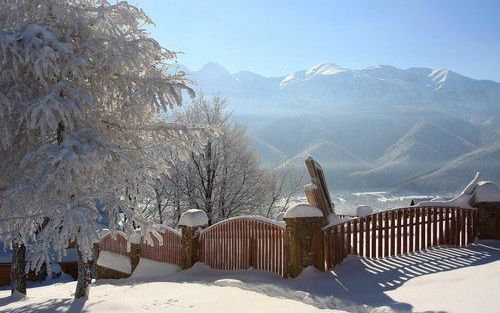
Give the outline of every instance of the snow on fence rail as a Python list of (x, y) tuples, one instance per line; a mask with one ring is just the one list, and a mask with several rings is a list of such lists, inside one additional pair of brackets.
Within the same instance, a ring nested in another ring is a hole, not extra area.
[(182, 237), (180, 233), (176, 230), (165, 226), (157, 230), (162, 235), (163, 245), (161, 246), (158, 240), (154, 237), (152, 237), (153, 245), (150, 245), (143, 241), (141, 241), (140, 247), (141, 253), (141, 257), (161, 262), (165, 262), (182, 266), (183, 259), (182, 252)]
[(472, 243), (477, 232), (477, 210), (449, 207), (407, 207), (375, 213), (370, 215), (353, 219), (334, 225), (325, 227), (326, 251), (326, 260), (327, 268), (332, 268), (341, 262), (348, 254), (357, 255), (368, 258), (384, 257), (405, 254), (422, 250), (443, 244), (463, 246)]
[(284, 275), (284, 228), (272, 220), (259, 217), (239, 217), (226, 220), (211, 226), (201, 231), (200, 236), (200, 260), (213, 268), (223, 270), (236, 270), (253, 268), (254, 269), (276, 273), (280, 275)]

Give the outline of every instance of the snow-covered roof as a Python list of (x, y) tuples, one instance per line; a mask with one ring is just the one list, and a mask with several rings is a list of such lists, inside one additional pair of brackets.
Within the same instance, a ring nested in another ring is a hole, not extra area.
[(193, 227), (197, 227), (206, 226), (208, 223), (208, 217), (206, 213), (204, 211), (196, 209), (190, 209), (183, 213), (180, 218), (179, 221), (178, 225), (180, 226)]
[(323, 217), (323, 213), (322, 212), (319, 208), (304, 203), (300, 203), (292, 206), (288, 209), (287, 210), (283, 216), (283, 218), (292, 218), (313, 217)]

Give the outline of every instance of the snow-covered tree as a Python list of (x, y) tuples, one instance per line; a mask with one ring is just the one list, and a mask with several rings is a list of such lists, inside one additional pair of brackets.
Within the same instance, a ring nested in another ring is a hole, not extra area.
[(245, 214), (257, 214), (270, 217), (289, 203), (290, 198), (297, 189), (288, 188), (298, 186), (287, 171), (271, 170), (263, 167), (256, 152), (251, 147), (249, 138), (244, 127), (234, 122), (228, 110), (225, 100), (219, 96), (208, 99), (199, 95), (187, 109), (177, 116), (179, 121), (193, 128), (204, 126), (209, 126), (219, 128), (220, 136), (209, 140), (200, 152), (192, 152), (187, 159), (180, 158), (177, 152), (168, 148), (167, 161), (175, 171), (170, 171), (155, 183), (156, 201), (149, 206), (150, 217), (161, 223), (167, 223), (175, 227), (182, 212), (188, 209), (197, 208), (205, 211), (209, 218), (209, 224), (234, 216)]
[(293, 203), (293, 198), (297, 196), (302, 191), (303, 185), (303, 176), (287, 166), (281, 166), (273, 169), (269, 172), (267, 183), (268, 187), (267, 191), (264, 195), (265, 199), (265, 206), (261, 214), (268, 218), (274, 218), (278, 213), (286, 211)]
[(148, 240), (158, 235), (138, 209), (141, 200), (153, 196), (152, 181), (158, 171), (168, 172), (167, 163), (158, 155), (159, 147), (169, 143), (179, 150), (190, 149), (193, 143), (192, 132), (182, 125), (165, 122), (165, 112), (182, 102), (182, 89), (192, 94), (182, 73), (171, 74), (176, 54), (160, 46), (142, 27), (152, 23), (143, 11), (125, 2), (111, 4), (105, 1), (87, 0), (5, 0), (0, 3), (0, 144), (1, 168), (0, 187), (3, 191), (0, 208), (0, 237), (6, 244), (19, 243), (28, 246), (29, 264), (38, 270), (48, 260), (50, 251), (63, 254), (70, 243), (77, 247), (79, 262), (79, 274), (75, 298), (87, 296), (90, 277), (88, 262), (92, 257), (93, 244), (99, 240), (99, 231), (106, 227), (114, 231), (119, 223), (130, 236), (138, 231)]

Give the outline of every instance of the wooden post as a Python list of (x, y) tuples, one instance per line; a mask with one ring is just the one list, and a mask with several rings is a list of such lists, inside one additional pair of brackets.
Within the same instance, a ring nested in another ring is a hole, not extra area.
[(371, 240), (371, 258), (376, 258), (377, 249), (376, 244), (377, 240), (376, 236), (377, 226), (377, 214), (373, 214), (372, 217)]
[(427, 248), (431, 248), (432, 246), (432, 213), (433, 209), (431, 208), (427, 208), (427, 230), (426, 238), (427, 240)]
[(367, 258), (371, 257), (371, 253), (370, 244), (371, 244), (370, 239), (370, 231), (371, 217), (369, 216), (365, 216), (365, 252), (366, 250), (365, 255)]
[(352, 234), (351, 229), (351, 222), (347, 222), (346, 237), (346, 256), (350, 254), (352, 254), (352, 250), (351, 237)]
[(466, 211), (465, 209), (461, 209), (461, 246), (465, 246), (466, 236)]
[(333, 261), (331, 265), (333, 267), (339, 264), (339, 259), (340, 259), (339, 255), (340, 247), (339, 235), (338, 226), (334, 226), (331, 234), (332, 240), (333, 246), (332, 244), (331, 250), (333, 255), (332, 260)]
[(377, 237), (378, 235), (377, 246), (377, 254), (378, 258), (384, 257), (383, 256), (383, 216), (382, 212), (377, 214), (378, 218), (378, 232)]
[(427, 245), (427, 208), (421, 208), (421, 250), (425, 250), (428, 246)]
[(439, 222), (437, 216), (438, 218), (438, 212), (439, 208), (435, 207), (437, 208), (433, 208), (432, 220), (433, 230), (432, 236), (433, 240), (433, 246), (437, 246), (439, 244), (438, 241), (438, 224)]
[(408, 252), (408, 211), (407, 209), (403, 209), (403, 249), (402, 253), (405, 254), (409, 253)]
[(398, 210), (396, 211), (397, 215), (397, 235), (396, 239), (397, 245), (396, 243), (397, 249), (397, 255), (403, 254), (402, 253), (402, 210)]
[(356, 255), (358, 254), (358, 220), (354, 220), (353, 223), (353, 254)]
[(445, 208), (444, 211), (444, 217), (445, 221), (444, 232), (444, 243), (446, 244), (450, 244), (450, 210), (449, 208)]
[(339, 260), (339, 264), (341, 263), (344, 258), (345, 252), (345, 237), (344, 224), (341, 224), (337, 226), (339, 229), (339, 240), (340, 244), (339, 245), (340, 249)]
[[(473, 216), (473, 240), (474, 240), (479, 237), (479, 230), (480, 218), (479, 209), (477, 210), (475, 210)], [(500, 225), (500, 223), (497, 224)], [(500, 238), (496, 238), (499, 239), (500, 239)]]
[(421, 208), (417, 207), (415, 209), (415, 251), (420, 251), (420, 247), (421, 229), (420, 225), (421, 221), (421, 216), (420, 211), (421, 213)]
[(389, 212), (385, 212), (384, 215), (384, 252), (383, 256), (385, 257), (389, 256)]
[(472, 223), (473, 210), (467, 210), (467, 239), (466, 244), (468, 245), (472, 243), (473, 241), (473, 233), (472, 228), (473, 230)]
[(414, 248), (414, 222), (415, 212), (415, 208), (409, 208), (409, 252), (412, 253), (415, 251)]
[(396, 254), (395, 244), (396, 236), (396, 229), (395, 225), (396, 221), (395, 215), (398, 214), (394, 210), (390, 212), (391, 218), (391, 223), (390, 228), (391, 226), (391, 231), (390, 246), (391, 244), (390, 251), (390, 255), (393, 256)]
[(456, 236), (457, 230), (456, 232), (457, 227), (456, 218), (456, 208), (451, 208), (451, 223), (450, 240), (450, 244), (453, 245), (457, 245), (456, 240)]
[(362, 258), (364, 255), (365, 250), (364, 247), (365, 243), (364, 242), (364, 234), (365, 222), (364, 224), (365, 218), (363, 217), (362, 216), (359, 220), (359, 254)]

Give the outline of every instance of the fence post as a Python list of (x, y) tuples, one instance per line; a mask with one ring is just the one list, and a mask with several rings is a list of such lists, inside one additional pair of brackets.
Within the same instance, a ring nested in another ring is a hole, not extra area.
[(298, 204), (289, 208), (286, 212), (283, 217), (286, 223), (285, 238), (285, 246), (284, 244), (285, 254), (286, 270), (285, 277), (297, 277), (306, 266), (314, 266), (321, 271), (325, 270), (324, 234), (322, 228), (326, 222), (322, 211), (315, 207), (305, 204)]
[(477, 234), (480, 239), (500, 239), (500, 202), (477, 202), (473, 204), (473, 206), (477, 212), (475, 212), (476, 221), (476, 227), (474, 227), (474, 238)]
[(132, 274), (139, 263), (141, 255), (140, 243), (131, 243), (130, 246), (130, 255), (131, 268)]
[(200, 260), (199, 249), (199, 234), (201, 229), (208, 225), (208, 219), (207, 215), (204, 211), (196, 209), (192, 209), (183, 213), (180, 218), (178, 224), (182, 230), (182, 239), (181, 243), (182, 247), (182, 268), (187, 269), (194, 265), (194, 264)]

